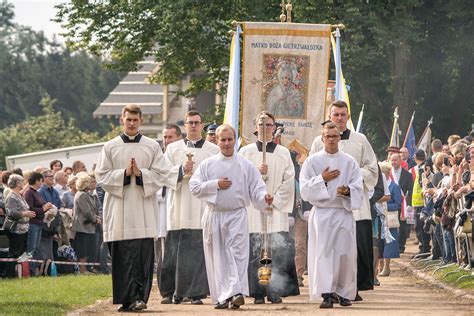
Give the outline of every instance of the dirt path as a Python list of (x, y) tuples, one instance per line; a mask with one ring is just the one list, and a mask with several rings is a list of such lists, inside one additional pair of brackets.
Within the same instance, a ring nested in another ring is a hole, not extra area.
[[(147, 311), (141, 313), (148, 315), (154, 314), (159, 315), (222, 315), (227, 313), (253, 315), (281, 315), (312, 314), (317, 313), (321, 315), (447, 315), (454, 312), (456, 316), (474, 314), (474, 301), (456, 298), (453, 294), (415, 278), (412, 274), (395, 261), (392, 264), (392, 271), (390, 277), (380, 278), (381, 285), (373, 291), (360, 292), (365, 301), (355, 303), (350, 307), (341, 307), (337, 304), (333, 310), (321, 310), (318, 303), (309, 303), (307, 282), (305, 288), (300, 288), (301, 296), (285, 298), (283, 304), (276, 304), (254, 305), (252, 298), (246, 298), (246, 304), (242, 306), (240, 310), (230, 310), (216, 311), (208, 298), (202, 306), (194, 306), (189, 303), (183, 303), (179, 305), (161, 305), (159, 293), (156, 288), (152, 291)], [(115, 311), (118, 305), (112, 305), (110, 301), (100, 303), (83, 310), (70, 313), (77, 315), (105, 314), (112, 315), (124, 315)], [(409, 240), (406, 254), (399, 260), (408, 261), (410, 256), (416, 251), (413, 240)]]

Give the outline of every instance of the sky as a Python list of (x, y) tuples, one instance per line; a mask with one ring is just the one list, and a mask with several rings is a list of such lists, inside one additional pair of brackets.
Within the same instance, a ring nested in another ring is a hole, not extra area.
[[(14, 5), (15, 19), (18, 24), (31, 26), (33, 30), (38, 31), (42, 30), (48, 38), (52, 38), (53, 34), (58, 35), (61, 31), (60, 25), (49, 20), (54, 17), (56, 13), (55, 5), (70, 1), (64, 0), (6, 0), (10, 3)], [(59, 41), (63, 41), (61, 37), (57, 36)]]

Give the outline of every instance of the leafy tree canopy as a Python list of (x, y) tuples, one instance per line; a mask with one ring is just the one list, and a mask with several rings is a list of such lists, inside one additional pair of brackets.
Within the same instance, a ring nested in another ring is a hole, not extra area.
[[(355, 114), (364, 102), (367, 110), (364, 124), (364, 131), (381, 151), (386, 147), (390, 133), (393, 108), (399, 106), (401, 128), (405, 130), (413, 110), (417, 111), (415, 126), (416, 132), (419, 136), (430, 116), (435, 116), (434, 135), (442, 139), (453, 133), (465, 134), (474, 120), (472, 108), (474, 76), (472, 58), (474, 51), (473, 5), (470, 0), (345, 1), (341, 0), (323, 1), (293, 0), (293, 22), (320, 23), (344, 23), (342, 61), (346, 79), (351, 87), (351, 102)], [(162, 65), (156, 80), (168, 83), (177, 82), (182, 75), (197, 70), (203, 70), (205, 75), (195, 80), (188, 93), (192, 94), (219, 83), (225, 88), (230, 41), (227, 34), (232, 20), (247, 21), (278, 21), (279, 1), (227, 0), (155, 0), (151, 1), (74, 1), (60, 6), (57, 18), (66, 28), (71, 47), (82, 48), (99, 55), (112, 56), (113, 62), (109, 66), (116, 69), (131, 69), (144, 54), (151, 52)]]
[(5, 157), (14, 154), (20, 154), (52, 149), (57, 148), (73, 146), (99, 142), (102, 140), (97, 133), (91, 133), (83, 131), (77, 127), (75, 120), (72, 118), (67, 121), (65, 121), (61, 112), (54, 110), (55, 100), (46, 95), (41, 101), (41, 107), (43, 114), (29, 118), (29, 119), (0, 130), (0, 162), (0, 170), (5, 168)]

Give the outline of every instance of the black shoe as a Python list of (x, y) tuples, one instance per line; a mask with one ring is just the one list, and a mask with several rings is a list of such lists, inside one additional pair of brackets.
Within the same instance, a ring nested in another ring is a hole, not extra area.
[(116, 310), (119, 312), (128, 312), (132, 311), (129, 307), (130, 304), (123, 304)]
[(357, 293), (356, 297), (355, 297), (354, 301), (358, 302), (359, 301), (363, 301), (363, 298)]
[(173, 296), (173, 302), (174, 304), (178, 304), (182, 303), (183, 299), (183, 297)]
[(319, 308), (333, 308), (332, 294), (328, 293), (330, 294), (323, 294), (323, 301), (320, 305)]
[(165, 297), (161, 300), (161, 304), (171, 304), (173, 303), (172, 298), (173, 297)]
[(129, 305), (129, 310), (134, 311), (139, 311), (147, 309), (147, 305), (141, 300), (137, 300)]
[(203, 305), (203, 303), (201, 299), (191, 299), (191, 304), (196, 305)]
[(339, 303), (339, 297), (336, 293), (332, 293), (332, 302), (335, 303)]
[(350, 306), (353, 304), (350, 302), (351, 301), (347, 299), (342, 297), (339, 297), (339, 304), (342, 306)]
[(278, 304), (282, 303), (282, 301), (281, 297), (277, 296), (269, 296), (268, 298), (267, 296), (267, 301), (271, 302), (273, 304)]
[(254, 300), (254, 304), (264, 304), (265, 302), (264, 298), (255, 298)]
[(378, 278), (375, 277), (374, 282), (374, 286), (380, 286), (380, 282), (379, 282)]
[(231, 306), (230, 307), (234, 309), (239, 308), (240, 306), (245, 304), (245, 300), (243, 295), (241, 294), (236, 294), (238, 295), (234, 295), (231, 299), (231, 303), (230, 301)]
[(217, 303), (214, 308), (217, 309), (228, 309), (229, 303), (229, 301), (227, 300), (223, 303)]

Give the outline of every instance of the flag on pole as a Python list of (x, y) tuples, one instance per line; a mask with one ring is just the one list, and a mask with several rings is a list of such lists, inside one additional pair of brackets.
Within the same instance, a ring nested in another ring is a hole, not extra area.
[(393, 116), (394, 116), (394, 120), (392, 130), (390, 142), (389, 147), (395, 147), (400, 148), (399, 136), (400, 134), (398, 120), (399, 117), (398, 112), (398, 107), (396, 107)]
[(237, 135), (239, 135), (239, 123), (240, 101), (240, 35), (242, 31), (240, 25), (238, 25), (237, 29), (234, 33), (231, 44), (230, 55), (230, 61), (228, 83), (228, 88), (227, 92), (225, 110), (223, 123), (231, 125), (236, 131)]
[(418, 149), (423, 149), (428, 157), (430, 154), (431, 133), (432, 135), (430, 126), (433, 122), (433, 117), (431, 117), (431, 119), (427, 122), (427, 126), (424, 131), (421, 137), (417, 146)]
[(357, 124), (356, 131), (357, 132), (361, 132), (361, 125), (363, 117), (364, 109), (365, 106), (364, 103), (360, 112)]
[[(347, 102), (349, 116), (351, 112), (350, 109), (350, 103), (348, 93), (348, 91), (343, 74), (341, 63), (340, 38), (340, 31), (338, 27), (335, 32), (335, 40), (333, 35), (331, 35), (331, 41), (335, 66), (336, 78), (335, 93), (335, 97), (336, 101), (341, 100)], [(347, 123), (349, 129), (354, 130), (354, 126), (350, 117)]]
[(414, 116), (415, 112), (413, 112), (407, 131), (404, 142), (402, 146), (407, 148), (409, 153), (409, 157), (413, 157), (417, 149), (416, 146), (415, 135), (413, 125)]

